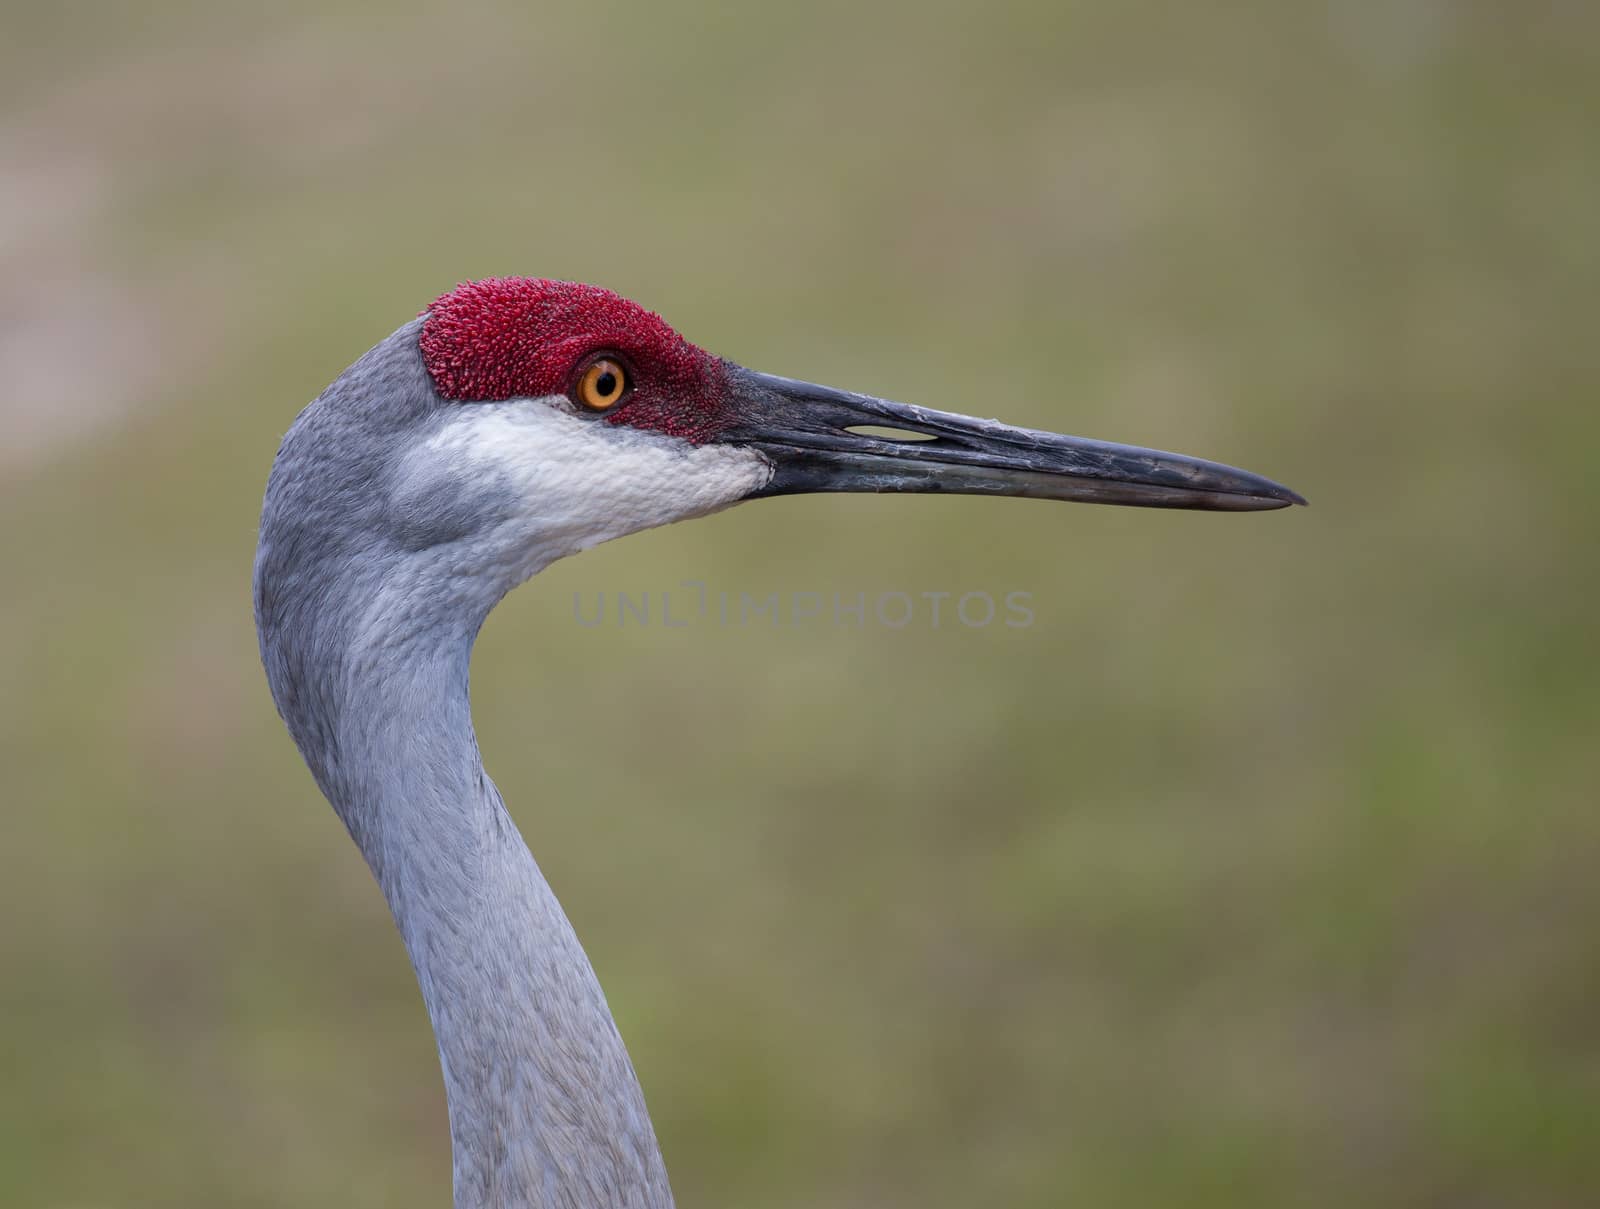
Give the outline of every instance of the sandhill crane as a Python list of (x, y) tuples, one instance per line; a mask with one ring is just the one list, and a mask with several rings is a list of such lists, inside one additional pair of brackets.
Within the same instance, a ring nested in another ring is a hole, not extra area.
[[(816, 492), (957, 492), (1193, 509), (1266, 510), (1304, 501), (1283, 486), (1235, 468), (1172, 454), (1029, 430), (750, 371), (690, 344), (656, 315), (600, 287), (512, 277), (461, 284), (363, 355), (298, 416), (283, 440), (267, 484), (255, 567), (254, 599), (261, 654), (276, 704), (313, 775), (370, 865), (408, 950), (435, 1033), (447, 1096), (456, 1206), (670, 1207), (673, 1198), (641, 1090), (591, 965), (480, 761), (467, 700), (469, 655), (480, 626), (501, 596), (555, 560), (617, 537), (767, 496)], [(897, 440), (885, 427), (925, 438)]]

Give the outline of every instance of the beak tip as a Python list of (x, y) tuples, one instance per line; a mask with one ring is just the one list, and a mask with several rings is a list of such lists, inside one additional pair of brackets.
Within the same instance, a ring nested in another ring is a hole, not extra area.
[(1262, 510), (1276, 510), (1293, 506), (1309, 506), (1306, 498), (1297, 492), (1273, 480), (1257, 477), (1258, 489), (1253, 493), (1257, 499), (1262, 501)]

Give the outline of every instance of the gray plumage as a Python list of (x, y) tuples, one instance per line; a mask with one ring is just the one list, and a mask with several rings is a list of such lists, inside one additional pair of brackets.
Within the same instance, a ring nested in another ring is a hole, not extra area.
[(303, 412), (284, 439), (269, 480), (253, 584), (261, 653), (276, 703), (319, 785), (341, 817), (381, 886), (410, 954), (436, 1034), (449, 1104), (457, 1206), (670, 1206), (672, 1197), (643, 1096), (590, 964), (481, 762), (468, 710), (468, 665), (473, 641), (489, 610), (513, 583), (483, 520), (511, 512), (514, 494), (493, 477), (431, 473), (406, 461), (459, 407), (436, 398), (417, 351), (415, 322), (374, 348)]

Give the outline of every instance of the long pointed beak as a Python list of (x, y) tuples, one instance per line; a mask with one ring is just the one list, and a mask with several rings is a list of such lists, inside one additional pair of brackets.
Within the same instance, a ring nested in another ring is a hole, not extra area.
[[(1153, 507), (1237, 511), (1269, 510), (1307, 502), (1297, 493), (1264, 477), (1219, 463), (1156, 450), (1010, 426), (996, 421), (943, 412), (730, 366), (741, 420), (717, 439), (755, 447), (773, 462), (774, 477), (756, 496), (825, 492), (909, 492), (987, 494)], [(904, 437), (857, 431), (863, 428), (899, 430)]]

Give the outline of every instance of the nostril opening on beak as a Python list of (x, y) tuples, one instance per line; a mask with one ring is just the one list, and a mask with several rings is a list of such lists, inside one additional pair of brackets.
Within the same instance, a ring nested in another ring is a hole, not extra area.
[(871, 425), (851, 425), (844, 430), (849, 433), (897, 442), (918, 442), (933, 441), (939, 438), (934, 434), (922, 433), (899, 428)]

